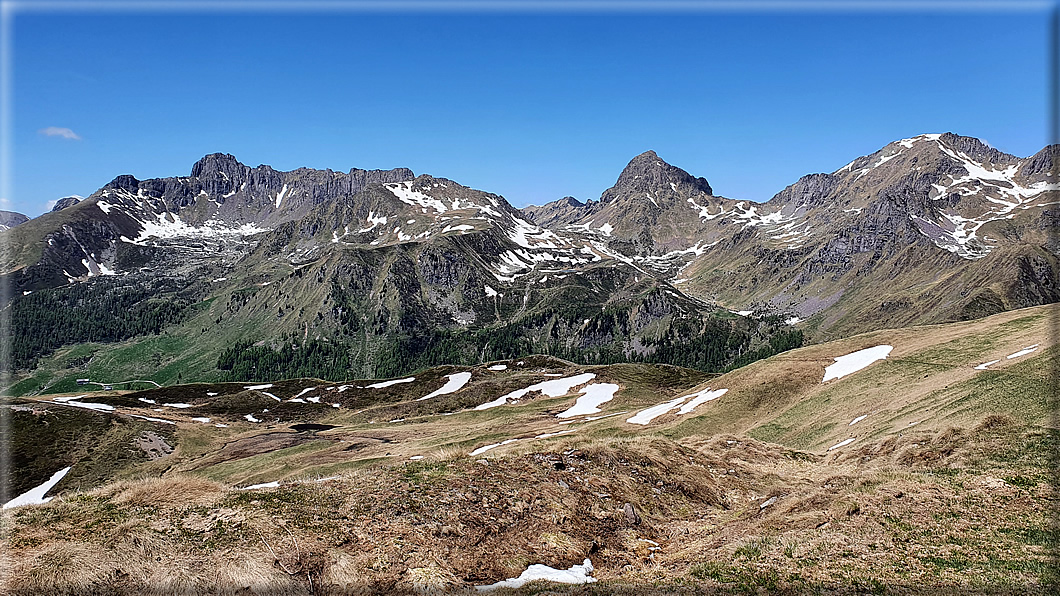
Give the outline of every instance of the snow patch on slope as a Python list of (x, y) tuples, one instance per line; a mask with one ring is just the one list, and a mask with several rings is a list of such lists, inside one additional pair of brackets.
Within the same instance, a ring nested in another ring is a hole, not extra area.
[(535, 384), (523, 389), (517, 390), (501, 396), (495, 400), (476, 406), (474, 410), (483, 410), (507, 404), (509, 400), (516, 401), (533, 392), (538, 391), (551, 397), (557, 397), (568, 394), (572, 388), (589, 382), (597, 376), (593, 373), (585, 373), (574, 376), (550, 380)]
[(453, 393), (464, 387), (471, 378), (472, 373), (468, 372), (461, 372), (448, 375), (448, 381), (440, 388), (420, 398), (416, 401), (421, 401), (441, 395)]
[(826, 382), (832, 379), (838, 379), (863, 369), (876, 361), (885, 359), (894, 348), (889, 345), (879, 345), (834, 358), (835, 363), (825, 368), (825, 374), (822, 382)]
[(12, 499), (3, 505), (1, 509), (7, 509), (25, 505), (38, 504), (48, 503), (54, 497), (45, 497), (44, 495), (52, 488), (70, 471), (71, 467), (65, 467), (55, 473), (46, 481), (40, 485)]

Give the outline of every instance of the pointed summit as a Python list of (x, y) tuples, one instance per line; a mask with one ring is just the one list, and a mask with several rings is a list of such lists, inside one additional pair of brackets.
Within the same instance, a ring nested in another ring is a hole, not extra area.
[(603, 193), (600, 201), (607, 202), (622, 194), (633, 192), (654, 192), (661, 188), (680, 189), (713, 195), (712, 189), (706, 179), (701, 177), (694, 177), (687, 172), (664, 161), (652, 149), (635, 156), (623, 170), (614, 186)]
[(75, 205), (80, 203), (84, 198), (76, 195), (70, 195), (57, 200), (51, 211), (55, 212)]
[(191, 171), (191, 176), (201, 178), (219, 172), (230, 177), (235, 177), (243, 173), (248, 167), (241, 163), (232, 155), (223, 153), (213, 153), (206, 155), (194, 164)]

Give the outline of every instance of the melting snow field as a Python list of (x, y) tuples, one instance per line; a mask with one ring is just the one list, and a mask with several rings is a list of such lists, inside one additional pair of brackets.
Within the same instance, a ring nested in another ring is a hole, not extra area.
[(70, 471), (71, 467), (66, 467), (53, 474), (49, 479), (40, 485), (18, 496), (4, 504), (2, 508), (7, 509), (24, 505), (41, 504), (51, 501), (53, 497), (44, 497), (45, 494), (53, 487)]
[[(707, 387), (699, 392), (678, 397), (641, 411), (627, 420), (628, 423), (646, 425), (656, 418), (672, 410), (678, 409), (678, 415), (690, 413), (699, 405), (717, 398), (725, 394), (728, 390), (723, 388), (716, 390)], [(693, 399), (685, 403), (689, 398)]]
[(409, 378), (399, 379), (387, 381), (371, 384), (366, 386), (366, 388), (371, 388), (376, 389), (389, 387), (398, 384), (413, 382), (416, 380), (413, 376)]
[(822, 382), (826, 382), (832, 379), (838, 379), (863, 369), (876, 361), (885, 359), (894, 348), (889, 345), (880, 345), (835, 358), (835, 363), (825, 368), (825, 374)]
[(497, 447), (515, 442), (520, 439), (509, 439), (498, 443), (491, 444), (478, 448), (470, 452), (469, 455), (472, 456), (478, 455), (485, 452)]
[(979, 370), (986, 370), (989, 366), (999, 363), (1000, 359), (994, 360), (980, 364), (974, 367), (974, 369)]
[(713, 390), (709, 387), (699, 392), (684, 397), (692, 397), (693, 399), (686, 403), (678, 410), (678, 414), (686, 414), (691, 412), (698, 406), (706, 402), (720, 397), (726, 393), (728, 389)]
[(461, 372), (448, 375), (448, 382), (440, 388), (423, 397), (417, 399), (417, 401), (422, 401), (440, 395), (453, 393), (465, 386), (472, 376), (471, 372)]
[(574, 376), (550, 380), (535, 384), (523, 389), (517, 390), (504, 395), (492, 401), (476, 406), (474, 410), (483, 410), (498, 406), (505, 405), (509, 399), (514, 400), (521, 399), (529, 393), (535, 391), (539, 391), (551, 397), (560, 397), (570, 392), (571, 388), (584, 384), (595, 378), (595, 373), (584, 373)]
[(842, 441), (828, 448), (827, 451), (831, 451), (849, 444), (855, 441), (855, 438), (852, 437)]
[(590, 575), (594, 569), (590, 559), (586, 558), (581, 565), (575, 565), (566, 570), (555, 569), (542, 564), (532, 564), (517, 578), (512, 578), (486, 586), (476, 586), (476, 590), (480, 592), (490, 591), (502, 588), (518, 588), (532, 581), (543, 580), (566, 584), (582, 584), (598, 581)]
[(79, 407), (99, 411), (114, 411), (114, 407), (106, 404), (76, 401), (77, 397), (70, 400), (59, 401), (59, 399), (53, 400), (53, 403), (59, 403), (65, 405)]
[(639, 412), (635, 415), (627, 420), (628, 423), (646, 425), (656, 418), (679, 406), (686, 398), (684, 397), (679, 397), (667, 402), (662, 403)]
[(594, 383), (583, 388), (581, 392), (583, 396), (579, 397), (573, 406), (567, 410), (558, 414), (557, 417), (561, 418), (565, 418), (596, 413), (601, 411), (598, 406), (613, 399), (614, 395), (620, 387), (618, 385), (609, 383)]
[(1023, 349), (1010, 355), (1006, 356), (1006, 359), (1013, 359), (1030, 353), (1034, 351), (1038, 348), (1039, 344), (1034, 344)]
[(265, 389), (273, 388), (273, 384), (269, 383), (269, 384), (256, 385), (248, 386), (244, 386), (244, 390), (255, 390), (259, 391)]
[(507, 369), (507, 365), (501, 364), (496, 364), (498, 365), (493, 365), (488, 367), (488, 370), (493, 371), (502, 371)]
[(240, 488), (237, 490), (252, 490), (266, 488), (275, 488), (279, 486), (279, 481), (273, 481), (264, 483), (252, 485), (245, 487)]

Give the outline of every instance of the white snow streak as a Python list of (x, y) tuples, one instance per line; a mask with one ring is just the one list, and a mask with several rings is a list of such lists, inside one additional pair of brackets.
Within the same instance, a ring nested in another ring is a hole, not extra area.
[(480, 592), (490, 591), (502, 588), (518, 588), (530, 582), (537, 580), (543, 580), (565, 584), (584, 584), (598, 581), (590, 575), (594, 569), (590, 559), (586, 558), (581, 565), (575, 565), (566, 570), (558, 570), (542, 564), (531, 564), (518, 578), (512, 578), (489, 585), (476, 586), (476, 590)]
[(519, 400), (531, 392), (539, 391), (551, 397), (558, 397), (568, 394), (572, 388), (587, 383), (596, 377), (595, 373), (585, 373), (574, 376), (550, 380), (535, 384), (523, 389), (517, 390), (504, 395), (492, 401), (476, 406), (474, 410), (481, 410), (504, 405), (510, 400)]
[(828, 448), (827, 451), (831, 451), (849, 444), (855, 441), (855, 438), (851, 437), (836, 444)]
[(687, 396), (682, 396), (643, 410), (627, 420), (628, 423), (646, 425), (656, 418), (680, 406), (687, 398)]
[(500, 446), (512, 443), (517, 441), (520, 439), (510, 439), (497, 443), (491, 444), (478, 448), (469, 453), (470, 456), (475, 456)]
[(448, 381), (440, 388), (420, 398), (416, 401), (422, 401), (440, 395), (453, 393), (464, 387), (473, 374), (469, 372), (461, 372), (448, 375)]
[(288, 187), (286, 183), (276, 197), (275, 207), (278, 209), (280, 208), (282, 201), (288, 191)]
[(1023, 349), (1010, 355), (1006, 356), (1006, 359), (1013, 359), (1030, 353), (1034, 351), (1038, 348), (1039, 344), (1034, 344), (1034, 345), (1026, 347)]
[(384, 388), (399, 384), (407, 383), (415, 381), (415, 377), (414, 377), (385, 381), (372, 384), (366, 386), (366, 388), (374, 388), (372, 389)]
[(56, 472), (46, 481), (40, 485), (18, 496), (4, 504), (2, 509), (7, 509), (25, 505), (38, 504), (46, 503), (54, 498), (43, 496), (52, 488), (70, 471), (71, 467), (66, 467)]
[(729, 390), (724, 388), (723, 389), (713, 390), (709, 387), (699, 392), (685, 397), (693, 397), (690, 401), (681, 406), (677, 413), (678, 415), (690, 413), (698, 406), (708, 401), (711, 401), (725, 394)]
[(598, 406), (613, 399), (614, 395), (620, 387), (618, 385), (610, 383), (595, 383), (586, 386), (581, 390), (582, 396), (578, 398), (573, 406), (567, 410), (558, 414), (557, 418), (565, 418), (596, 413), (601, 411)]

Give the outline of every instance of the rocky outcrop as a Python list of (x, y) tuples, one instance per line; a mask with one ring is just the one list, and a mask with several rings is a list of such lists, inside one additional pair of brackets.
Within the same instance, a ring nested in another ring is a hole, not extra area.
[(624, 196), (636, 193), (656, 193), (661, 190), (686, 191), (712, 195), (713, 191), (705, 178), (691, 176), (688, 172), (664, 162), (654, 151), (649, 150), (633, 158), (622, 171), (615, 185), (603, 193), (600, 200), (601, 203), (610, 203)]
[(547, 227), (559, 226), (571, 223), (591, 213), (592, 209), (592, 201), (586, 204), (570, 196), (550, 202), (542, 206), (530, 205), (520, 209), (526, 218), (540, 226)]
[(60, 199), (56, 202), (51, 211), (54, 212), (59, 211), (77, 204), (81, 202), (82, 198), (77, 196), (69, 196)]
[(12, 228), (23, 223), (29, 219), (26, 215), (12, 211), (0, 210), (0, 230)]

